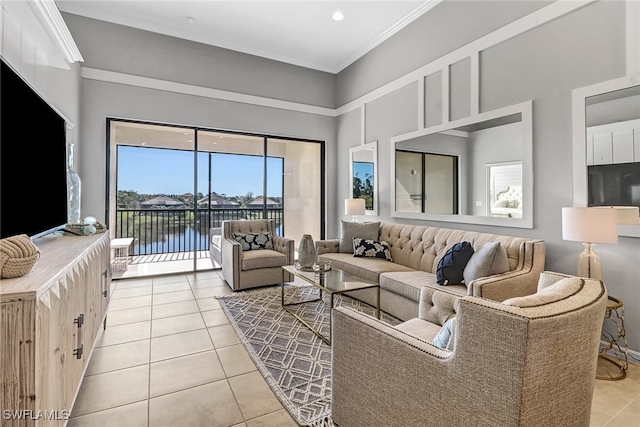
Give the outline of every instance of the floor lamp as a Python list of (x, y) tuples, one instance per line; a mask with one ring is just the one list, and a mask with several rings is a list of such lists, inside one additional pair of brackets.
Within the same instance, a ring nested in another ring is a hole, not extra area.
[(352, 215), (352, 222), (358, 222), (357, 217), (359, 215), (365, 215), (365, 199), (359, 198), (353, 199), (345, 199), (345, 215)]
[(584, 242), (585, 250), (579, 255), (578, 262), (578, 276), (598, 279), (603, 280), (601, 260), (592, 247), (596, 243), (617, 243), (618, 239), (617, 224), (617, 214), (615, 210), (611, 209), (601, 209), (589, 207), (566, 207), (562, 209), (562, 226), (563, 240)]

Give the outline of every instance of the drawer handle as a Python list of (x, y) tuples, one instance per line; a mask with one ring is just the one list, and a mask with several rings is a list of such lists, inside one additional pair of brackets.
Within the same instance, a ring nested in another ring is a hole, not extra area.
[(74, 319), (74, 324), (77, 324), (79, 329), (83, 326), (84, 320), (84, 314), (80, 314), (77, 318)]

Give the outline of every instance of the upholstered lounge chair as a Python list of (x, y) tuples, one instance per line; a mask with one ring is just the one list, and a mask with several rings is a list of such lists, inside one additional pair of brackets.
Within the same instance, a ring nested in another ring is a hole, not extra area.
[[(361, 426), (454, 426), (583, 427), (589, 425), (599, 343), (607, 296), (606, 288), (601, 281), (542, 272), (537, 294), (511, 299), (502, 303), (471, 296), (462, 297), (457, 304), (456, 323), (451, 350), (436, 347), (430, 343), (430, 338), (421, 338), (349, 308), (339, 307), (333, 310), (332, 353), (332, 418), (340, 427)], [(425, 320), (425, 327), (435, 333), (431, 323)]]
[[(294, 264), (294, 240), (275, 235), (275, 220), (233, 220), (223, 222), (222, 229), (221, 249), (222, 269), (223, 276), (228, 284), (234, 291), (279, 283), (293, 280), (288, 273), (283, 273), (282, 266)], [(244, 250), (240, 242), (234, 237), (234, 233), (245, 235), (258, 235), (266, 232), (270, 233), (272, 249), (255, 249)]]

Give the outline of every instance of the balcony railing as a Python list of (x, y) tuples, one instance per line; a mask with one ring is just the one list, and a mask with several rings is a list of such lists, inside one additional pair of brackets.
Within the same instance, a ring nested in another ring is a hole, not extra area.
[(265, 212), (262, 208), (215, 209), (206, 209), (189, 209), (120, 209), (116, 211), (115, 238), (121, 238), (130, 237), (134, 238), (132, 255), (148, 255), (209, 250), (209, 229), (219, 227), (226, 220), (253, 219), (261, 219), (265, 218), (274, 219), (276, 224), (276, 234), (283, 235), (283, 208), (267, 208)]

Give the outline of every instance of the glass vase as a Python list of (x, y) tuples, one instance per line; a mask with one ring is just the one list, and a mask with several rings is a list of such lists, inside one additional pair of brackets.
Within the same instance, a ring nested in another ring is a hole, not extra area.
[(311, 268), (315, 264), (316, 258), (316, 252), (314, 240), (310, 234), (304, 234), (301, 239), (298, 250), (298, 262), (302, 268)]
[(81, 191), (81, 184), (79, 176), (74, 169), (74, 144), (67, 144), (67, 168), (66, 172), (67, 178), (67, 193), (68, 215), (67, 222), (75, 224), (80, 223), (81, 213), (81, 205), (80, 201)]

